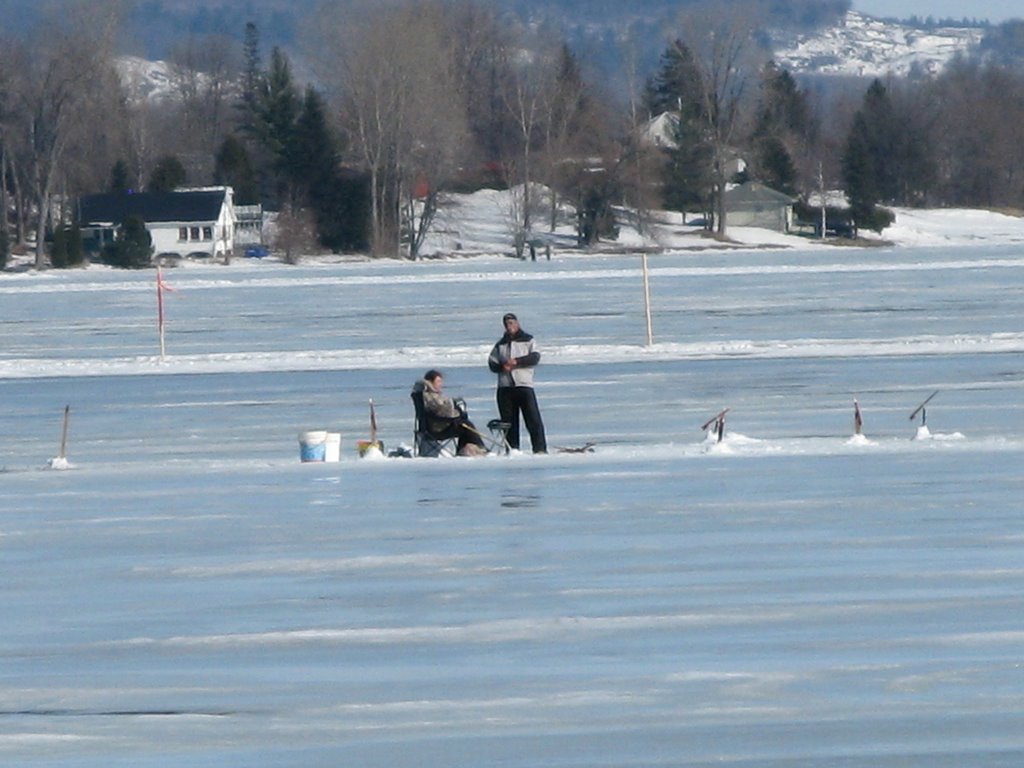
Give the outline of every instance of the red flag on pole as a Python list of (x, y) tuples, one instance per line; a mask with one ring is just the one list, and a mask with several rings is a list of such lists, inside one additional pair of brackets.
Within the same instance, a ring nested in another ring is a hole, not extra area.
[(160, 349), (160, 357), (163, 361), (165, 357), (165, 334), (164, 332), (165, 320), (163, 296), (164, 291), (174, 292), (174, 289), (169, 286), (164, 282), (160, 266), (157, 266), (156, 275), (157, 302), (158, 312), (158, 326)]

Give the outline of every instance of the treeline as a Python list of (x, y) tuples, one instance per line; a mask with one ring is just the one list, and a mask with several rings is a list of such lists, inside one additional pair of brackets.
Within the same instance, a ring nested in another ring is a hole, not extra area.
[[(175, 98), (134, 102), (113, 64), (121, 26), (112, 4), (89, 3), (85, 13), (53, 16), (29, 35), (0, 40), (0, 165), (3, 180), (0, 254), (34, 241), (36, 265), (47, 264), (47, 243), (67, 244), (75, 222), (74, 199), (83, 194), (114, 190), (158, 190), (183, 185), (232, 184), (238, 203), (258, 202), (279, 213), (279, 247), (289, 255), (314, 247), (415, 258), (443, 207), (445, 193), (488, 185), (513, 188), (508, 237), (519, 248), (557, 223), (560, 201), (570, 202), (580, 243), (615, 236), (613, 205), (624, 205), (641, 212), (663, 207), (705, 213), (710, 227), (726, 232), (725, 189), (733, 181), (756, 180), (806, 201), (839, 187), (847, 191), (849, 210), (831, 212), (863, 227), (884, 228), (887, 205), (1018, 207), (1024, 190), (1024, 76), (1003, 64), (957, 62), (938, 77), (848, 84), (846, 90), (801, 81), (773, 64), (755, 32), (764, 26), (757, 1), (729, 12), (701, 3), (677, 18), (678, 36), (664, 47), (653, 73), (637, 66), (647, 41), (623, 39), (625, 94), (608, 92), (564, 39), (547, 28), (521, 24), (489, 3), (397, 0), (358, 17), (326, 7), (293, 50), (264, 49), (258, 24), (246, 24), (241, 45), (217, 35), (184, 36), (171, 55)], [(672, 134), (660, 144), (649, 135), (648, 120), (667, 112)]]

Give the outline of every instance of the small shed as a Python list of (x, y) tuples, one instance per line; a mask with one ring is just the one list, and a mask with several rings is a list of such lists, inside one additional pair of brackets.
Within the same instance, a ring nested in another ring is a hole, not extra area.
[(97, 252), (113, 241), (115, 233), (129, 216), (143, 219), (152, 239), (155, 256), (202, 257), (230, 257), (234, 247), (236, 218), (232, 187), (210, 187), (162, 193), (112, 193), (84, 196), (79, 201), (78, 216), (86, 248)]
[(795, 198), (767, 187), (756, 182), (747, 182), (726, 190), (724, 198), (727, 220), (730, 225), (756, 227), (787, 233), (791, 230), (793, 222), (793, 209)]

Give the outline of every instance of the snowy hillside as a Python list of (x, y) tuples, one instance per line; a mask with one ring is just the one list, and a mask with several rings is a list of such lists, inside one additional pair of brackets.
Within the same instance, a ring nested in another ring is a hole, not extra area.
[[(984, 34), (984, 29), (952, 27), (926, 30), (880, 20), (851, 10), (838, 25), (810, 34), (797, 36), (784, 32), (775, 32), (779, 42), (774, 59), (782, 66), (795, 73), (873, 77), (891, 73), (901, 77), (916, 68), (935, 74), (957, 54), (966, 54), (979, 44)], [(131, 55), (117, 59), (118, 70), (133, 100), (162, 99), (175, 96), (176, 88), (170, 64), (163, 61), (149, 61)]]
[(902, 77), (916, 68), (929, 73), (938, 73), (956, 54), (966, 54), (981, 41), (985, 30), (978, 28), (944, 28), (924, 30), (880, 20), (852, 11), (846, 15), (842, 24), (812, 35), (801, 36), (775, 54), (776, 62), (792, 72), (865, 77), (881, 76), (891, 73)]
[(147, 100), (157, 101), (175, 97), (178, 92), (170, 65), (163, 61), (151, 61), (135, 56), (124, 56), (116, 59), (115, 64), (119, 76), (128, 93), (129, 99), (136, 102)]

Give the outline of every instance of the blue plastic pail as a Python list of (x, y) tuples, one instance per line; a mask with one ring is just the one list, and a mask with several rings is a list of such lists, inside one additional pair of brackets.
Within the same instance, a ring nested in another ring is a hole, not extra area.
[(316, 430), (299, 433), (300, 455), (301, 462), (324, 462), (326, 457), (327, 437), (327, 431)]

